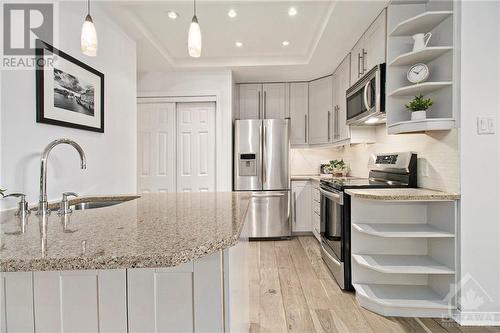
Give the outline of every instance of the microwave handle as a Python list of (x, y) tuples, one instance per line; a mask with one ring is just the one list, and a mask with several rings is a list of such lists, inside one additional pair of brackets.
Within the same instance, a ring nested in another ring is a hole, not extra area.
[(365, 86), (364, 88), (363, 97), (364, 104), (366, 108), (366, 109), (368, 112), (371, 108), (368, 101), (368, 88), (370, 87), (371, 81), (368, 81)]

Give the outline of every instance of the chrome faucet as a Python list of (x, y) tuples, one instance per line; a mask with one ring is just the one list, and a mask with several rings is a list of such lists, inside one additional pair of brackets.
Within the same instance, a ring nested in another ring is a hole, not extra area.
[(58, 139), (53, 141), (47, 145), (42, 154), (41, 161), (40, 186), (40, 194), (37, 215), (48, 215), (50, 212), (48, 208), (47, 193), (47, 162), (49, 154), (54, 147), (60, 144), (67, 144), (72, 146), (76, 149), (80, 156), (81, 162), (81, 169), (86, 169), (86, 159), (85, 154), (81, 146), (72, 140), (62, 138), (64, 139)]

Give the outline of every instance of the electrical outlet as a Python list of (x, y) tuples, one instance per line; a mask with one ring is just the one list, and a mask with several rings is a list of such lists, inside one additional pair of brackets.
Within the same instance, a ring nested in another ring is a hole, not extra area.
[(495, 132), (495, 118), (491, 117), (478, 117), (477, 120), (477, 131), (479, 135), (494, 134)]

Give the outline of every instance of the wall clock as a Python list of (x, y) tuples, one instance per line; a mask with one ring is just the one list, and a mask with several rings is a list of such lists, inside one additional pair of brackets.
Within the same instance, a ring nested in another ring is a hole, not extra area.
[(419, 63), (414, 65), (408, 70), (407, 75), (407, 79), (412, 83), (416, 84), (421, 83), (427, 80), (429, 76), (429, 70), (428, 66), (422, 63)]

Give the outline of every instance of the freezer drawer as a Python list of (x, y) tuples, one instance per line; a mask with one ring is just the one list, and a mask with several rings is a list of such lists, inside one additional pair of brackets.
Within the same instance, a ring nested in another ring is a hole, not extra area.
[(252, 192), (252, 196), (246, 222), (248, 224), (249, 238), (267, 238), (290, 237), (291, 233), (290, 208), (290, 191), (263, 191), (261, 192)]

